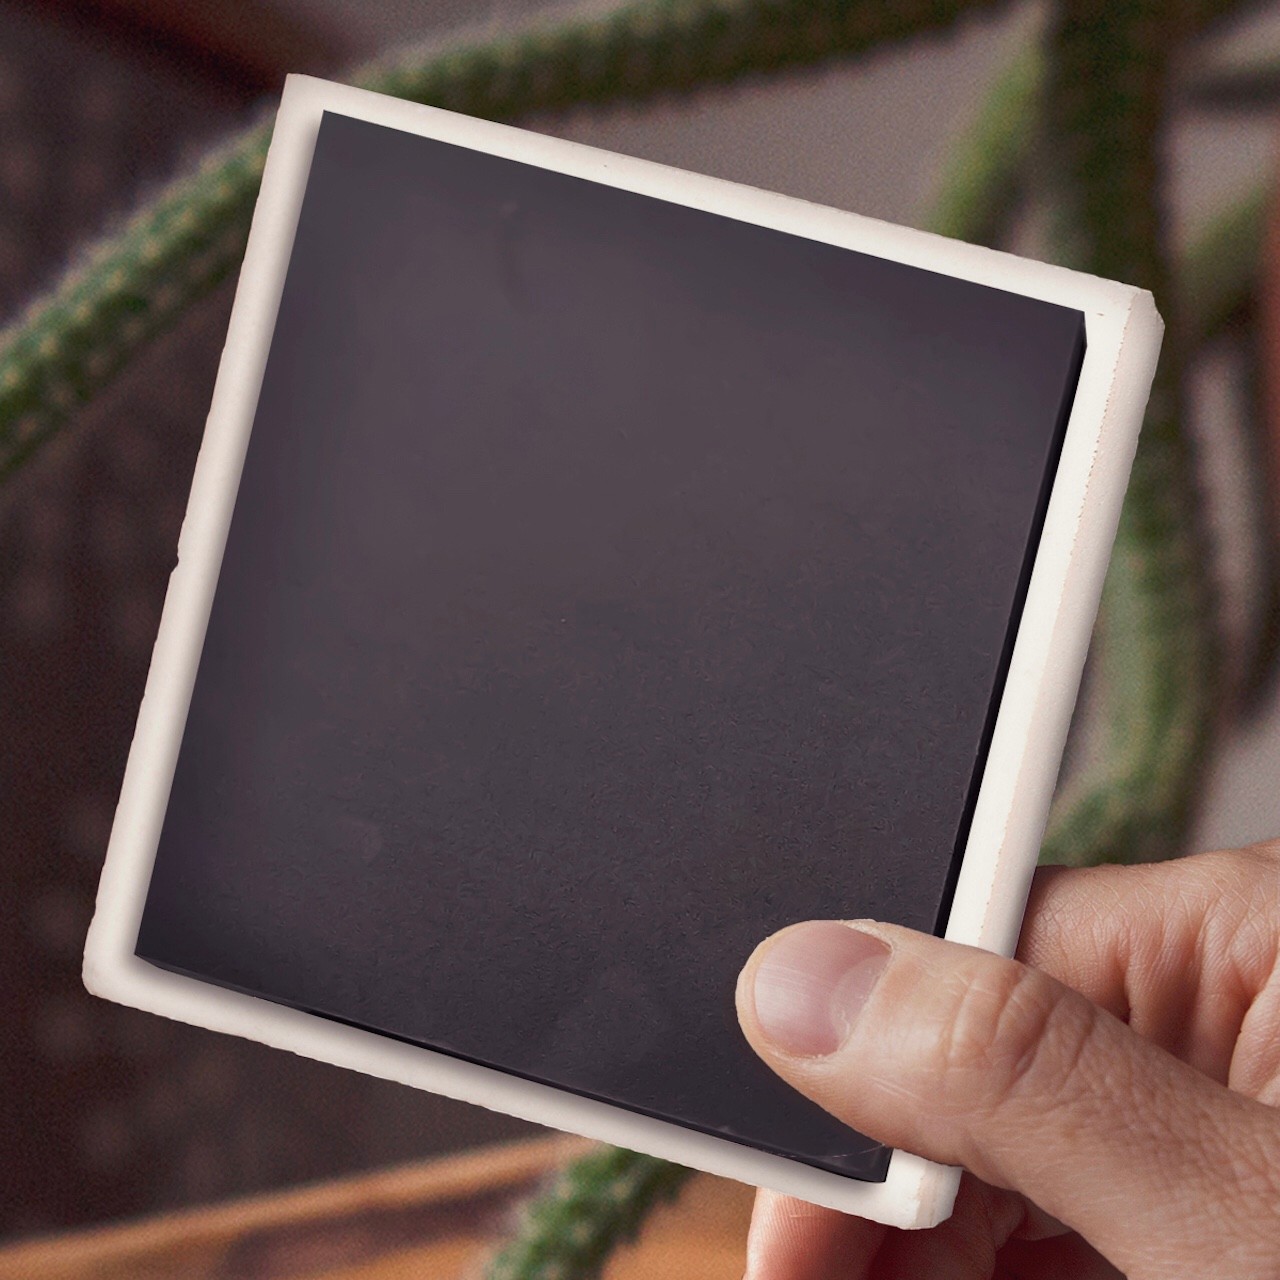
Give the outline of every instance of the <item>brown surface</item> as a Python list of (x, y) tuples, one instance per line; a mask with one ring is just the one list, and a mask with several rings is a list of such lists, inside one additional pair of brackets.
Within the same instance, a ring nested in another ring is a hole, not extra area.
[[(169, 1280), (390, 1280), (400, 1277), (464, 1280), (480, 1274), (495, 1245), (514, 1224), (521, 1201), (566, 1160), (589, 1148), (581, 1139), (556, 1136), (306, 1188), (0, 1250), (0, 1280)], [(752, 1191), (744, 1185), (698, 1176), (678, 1201), (656, 1211), (639, 1240), (619, 1251), (606, 1270), (607, 1280), (687, 1276), (705, 1280), (736, 1280), (741, 1275)]]

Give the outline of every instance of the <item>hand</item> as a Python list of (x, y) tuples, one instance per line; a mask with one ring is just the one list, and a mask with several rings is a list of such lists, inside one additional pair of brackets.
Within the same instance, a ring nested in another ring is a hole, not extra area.
[(966, 1170), (952, 1218), (925, 1232), (895, 1231), (772, 1193), (758, 1193), (748, 1246), (748, 1280), (1089, 1280), (1123, 1274), (1131, 1280), (1273, 1280), (1280, 1275), (1280, 852), (1278, 843), (1153, 865), (1083, 869), (1045, 868), (1036, 877), (1017, 962), (886, 924), (813, 922), (788, 927), (756, 948), (738, 982), (738, 1014), (751, 1047), (788, 1083), (854, 1128), (884, 1143)]

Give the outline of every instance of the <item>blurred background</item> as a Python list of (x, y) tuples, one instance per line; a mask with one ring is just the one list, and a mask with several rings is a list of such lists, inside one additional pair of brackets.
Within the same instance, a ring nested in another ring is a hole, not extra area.
[[(513, 1120), (91, 999), (80, 986), (80, 956), (235, 287), (230, 279), (193, 306), (0, 490), (0, 1238), (9, 1242), (344, 1175), (535, 1132)], [(561, 12), (540, 0), (501, 0), (471, 5), (435, 0), (282, 0), (172, 4), (165, 0), (0, 0), (0, 325), (10, 320), (93, 239), (274, 98), (288, 70), (335, 75), (397, 45), (498, 35)], [(985, 8), (945, 30), (857, 56), (625, 105), (588, 106), (521, 118), (529, 127), (899, 222), (922, 225), (960, 139), (972, 127), (994, 81), (1045, 23), (1044, 7), (1020, 3)], [(1264, 669), (1275, 533), (1261, 489), (1272, 483), (1265, 451), (1244, 427), (1253, 363), (1226, 339), (1189, 370), (1190, 415), (1227, 663), (1254, 672), (1212, 750), (1187, 844), (1202, 849), (1280, 836), (1280, 695)], [(1225, 205), (1271, 179), (1280, 137), (1280, 3), (1242, 7), (1179, 60), (1168, 143), (1170, 229), (1174, 244), (1190, 243)], [(1035, 254), (1042, 231), (1033, 212), (1011, 228), (1013, 246)]]

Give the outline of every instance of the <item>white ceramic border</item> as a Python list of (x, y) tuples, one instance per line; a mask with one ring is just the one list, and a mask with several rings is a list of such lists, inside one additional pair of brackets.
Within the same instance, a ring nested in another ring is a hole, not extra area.
[(1130, 287), (748, 187), (315, 79), (289, 76), (280, 106), (198, 463), (120, 798), (85, 953), (84, 980), (90, 992), (124, 1004), (452, 1097), (897, 1226), (924, 1228), (948, 1216), (959, 1172), (895, 1151), (884, 1183), (859, 1182), (744, 1146), (156, 968), (134, 956), (136, 938), (321, 115), (338, 113), (1079, 309), (1086, 315), (1087, 349), (945, 936), (1009, 955), (1016, 942), (1163, 330), (1149, 294)]

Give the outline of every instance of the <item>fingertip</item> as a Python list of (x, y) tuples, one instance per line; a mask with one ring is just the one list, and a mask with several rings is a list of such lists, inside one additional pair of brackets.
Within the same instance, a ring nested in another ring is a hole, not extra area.
[(745, 1017), (747, 1036), (761, 1056), (805, 1059), (828, 1056), (836, 1051), (848, 1036), (853, 1023), (890, 958), (891, 947), (878, 933), (861, 927), (863, 922), (811, 921), (795, 924), (766, 940), (749, 961), (739, 981), (740, 1021)]

